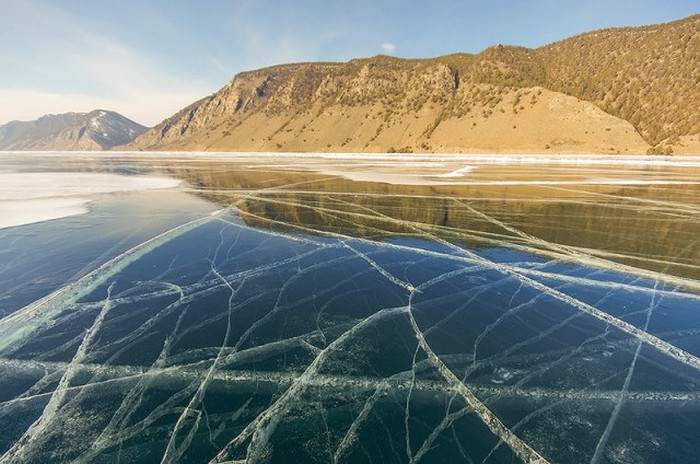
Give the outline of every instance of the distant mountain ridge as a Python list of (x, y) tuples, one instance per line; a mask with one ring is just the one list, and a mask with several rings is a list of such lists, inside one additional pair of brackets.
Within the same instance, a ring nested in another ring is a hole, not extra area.
[(34, 121), (12, 121), (0, 127), (0, 150), (107, 150), (117, 146), (128, 144), (141, 134), (147, 130), (147, 128), (115, 112), (103, 110), (95, 110), (88, 113), (68, 113), (56, 115), (46, 115)]
[(700, 14), (661, 25), (593, 31), (536, 49), (497, 45), (474, 55), (461, 53), (429, 59), (401, 59), (385, 56), (352, 60), (346, 63), (305, 63), (282, 65), (238, 74), (218, 92), (191, 105), (139, 137), (126, 148), (141, 150), (299, 151), (546, 152), (640, 153), (647, 152), (700, 152)]

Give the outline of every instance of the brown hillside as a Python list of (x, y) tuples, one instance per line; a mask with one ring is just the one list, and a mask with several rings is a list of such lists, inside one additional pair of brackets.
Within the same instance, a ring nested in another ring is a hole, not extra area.
[(579, 36), (535, 50), (497, 45), (475, 55), (457, 54), (422, 60), (407, 60), (381, 56), (342, 63), (307, 63), (276, 66), (239, 74), (217, 93), (194, 104), (137, 139), (129, 148), (144, 149), (247, 151), (332, 151), (551, 152), (641, 153), (657, 143), (685, 145), (685, 151), (692, 150), (700, 132), (700, 42), (700, 15), (665, 25), (605, 30)]
[(545, 86), (553, 90), (563, 92), (591, 102), (607, 112), (631, 122), (651, 144), (656, 144), (668, 138), (700, 133), (700, 14), (683, 20), (661, 25), (643, 27), (602, 30), (555, 43), (537, 50), (537, 55), (544, 65), (547, 73)]

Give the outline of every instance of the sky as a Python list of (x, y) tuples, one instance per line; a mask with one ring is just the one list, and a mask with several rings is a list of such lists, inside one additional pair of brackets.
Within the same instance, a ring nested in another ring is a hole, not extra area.
[(304, 61), (340, 61), (383, 54), (409, 58), (431, 57), (458, 52), (476, 53), (497, 43), (535, 47), (598, 28), (644, 25), (670, 21), (700, 13), (698, 0), (441, 0), (341, 0), (147, 0), (0, 0), (0, 125), (12, 120), (32, 120), (44, 114), (99, 109), (115, 110), (144, 125), (152, 126), (198, 99), (215, 92), (239, 72), (275, 64)]

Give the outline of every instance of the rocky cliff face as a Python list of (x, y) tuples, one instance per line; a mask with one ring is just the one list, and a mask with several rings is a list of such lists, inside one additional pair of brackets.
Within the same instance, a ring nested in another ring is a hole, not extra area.
[(0, 150), (105, 150), (131, 142), (139, 135), (146, 131), (146, 128), (117, 113), (103, 110), (96, 110), (89, 113), (70, 113), (58, 115), (46, 115), (34, 121), (24, 122), (14, 121), (0, 126)]
[(494, 46), (477, 55), (457, 54), (427, 60), (405, 60), (382, 56), (343, 63), (312, 63), (284, 65), (238, 74), (216, 94), (196, 102), (137, 139), (129, 148), (143, 150), (156, 149), (228, 151), (301, 151), (544, 152), (642, 153), (655, 146), (660, 151), (694, 149), (700, 128), (700, 15), (678, 22), (643, 28), (626, 28), (594, 32), (534, 50), (518, 47)]

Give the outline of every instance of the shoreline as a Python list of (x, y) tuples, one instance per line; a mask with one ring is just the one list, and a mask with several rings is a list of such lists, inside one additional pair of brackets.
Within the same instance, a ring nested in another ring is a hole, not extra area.
[(55, 157), (94, 156), (101, 158), (113, 157), (138, 158), (155, 158), (162, 159), (164, 155), (189, 159), (232, 161), (240, 160), (246, 157), (280, 158), (312, 159), (318, 158), (346, 160), (431, 161), (450, 161), (469, 160), (499, 163), (508, 162), (547, 162), (553, 164), (569, 164), (572, 160), (591, 164), (605, 160), (607, 164), (618, 164), (671, 165), (676, 166), (680, 163), (692, 163), (692, 166), (700, 165), (700, 154), (651, 155), (643, 154), (565, 153), (423, 153), (390, 153), (378, 152), (374, 153), (360, 152), (278, 152), (256, 151), (131, 151), (48, 151), (40, 150), (34, 151), (0, 150), (0, 156), (10, 155)]

